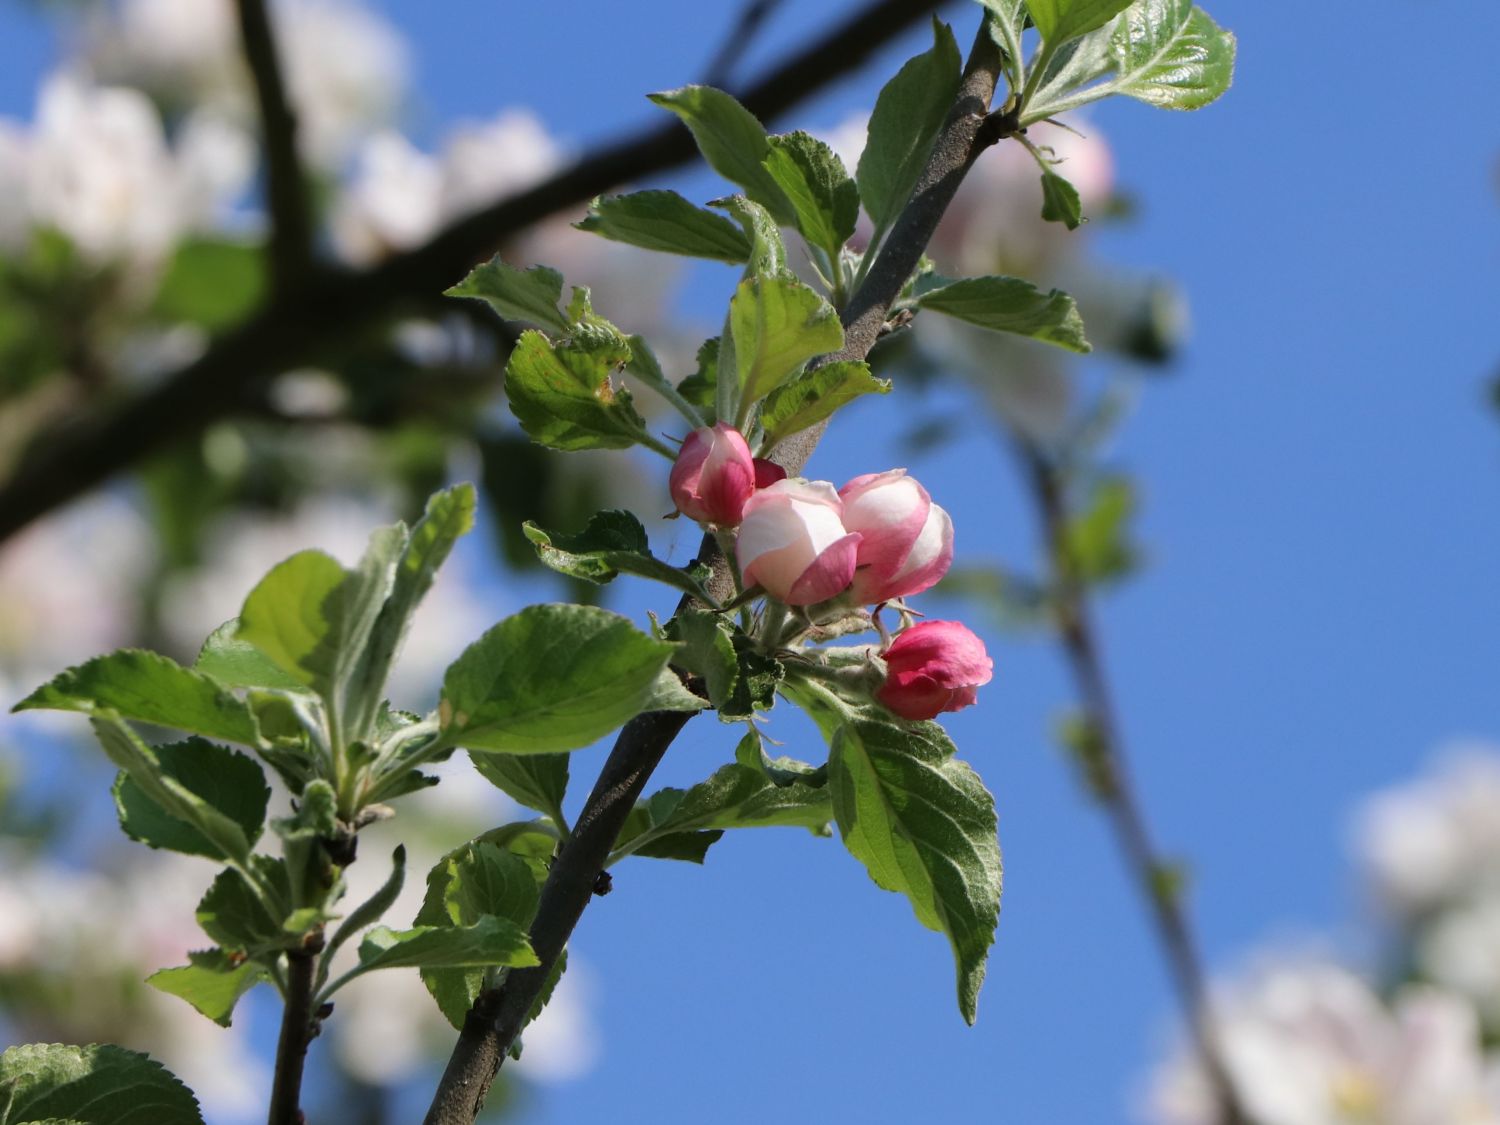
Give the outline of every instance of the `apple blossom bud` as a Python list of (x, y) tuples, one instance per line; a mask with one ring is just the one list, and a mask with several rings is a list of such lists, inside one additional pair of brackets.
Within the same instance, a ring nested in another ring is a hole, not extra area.
[(677, 510), (698, 522), (731, 527), (739, 524), (747, 501), (755, 489), (756, 472), (748, 445), (742, 435), (731, 426), (721, 422), (712, 427), (702, 427), (692, 432), (684, 442), (669, 476), (670, 493)]
[(931, 587), (947, 573), (953, 559), (953, 524), (945, 510), (933, 503), (924, 488), (902, 468), (854, 478), (840, 490), (845, 528), (862, 536), (857, 555), (857, 567), (852, 590), (854, 600), (865, 605), (913, 595)]
[(764, 489), (777, 482), (786, 479), (788, 475), (785, 468), (771, 460), (764, 458), (755, 458), (753, 461), (755, 473), (755, 488)]
[(886, 681), (876, 693), (877, 699), (898, 716), (910, 720), (932, 719), (941, 712), (959, 710), (976, 702), (976, 688), (991, 681), (993, 665), (980, 638), (961, 623), (941, 620), (924, 622), (900, 632), (884, 654), (887, 671)]
[(803, 606), (827, 600), (842, 592), (853, 578), (860, 535), (848, 533), (841, 520), (841, 501), (832, 484), (788, 478), (756, 492), (745, 505), (735, 551), (746, 583), (760, 584), (771, 596), (788, 605)]

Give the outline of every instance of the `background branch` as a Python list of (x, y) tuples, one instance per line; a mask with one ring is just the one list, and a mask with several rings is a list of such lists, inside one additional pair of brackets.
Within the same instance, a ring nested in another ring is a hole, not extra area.
[[(216, 340), (199, 360), (164, 378), (153, 390), (118, 401), (104, 403), (34, 438), (0, 494), (0, 542), (31, 522), (176, 441), (185, 440), (258, 400), (255, 385), (293, 367), (313, 363), (339, 340), (413, 302), (445, 290), (506, 239), (548, 217), (627, 182), (636, 181), (691, 161), (698, 153), (686, 128), (673, 120), (605, 146), (545, 182), (453, 223), (422, 246), (396, 255), (367, 270), (323, 272), (309, 279), (292, 298), (281, 292), (255, 317)], [(939, 6), (942, 0), (876, 0), (834, 27), (737, 96), (761, 119), (773, 118), (802, 99), (858, 68), (872, 53)]]
[[(548, 975), (590, 899), (594, 883), (628, 815), (653, 772), (691, 715), (661, 711), (638, 716), (622, 729), (569, 840), (562, 846), (548, 874), (530, 937), (540, 965), (511, 972), (501, 988), (482, 993), (469, 1014), (425, 1120), (425, 1125), (472, 1125), (505, 1056), (519, 1034)], [(1000, 139), (1001, 131), (982, 128), (1000, 73), (1000, 54), (982, 25), (969, 58), (958, 96), (914, 192), (861, 287), (842, 314), (847, 339), (844, 350), (823, 361), (864, 359), (877, 339), (886, 316), (910, 276), (961, 181), (983, 148)], [(801, 472), (826, 426), (818, 426), (778, 446), (777, 457), (793, 476)], [(718, 577), (726, 569), (711, 536), (705, 536), (699, 559), (715, 558)]]
[(702, 83), (711, 86), (723, 86), (730, 78), (737, 64), (745, 55), (758, 33), (783, 0), (750, 0), (742, 8), (730, 32), (706, 68)]
[(1057, 592), (1057, 624), (1063, 649), (1085, 717), (1084, 745), (1079, 751), (1089, 789), (1103, 807), (1121, 853), (1147, 907), (1197, 1051), (1219, 1107), (1218, 1125), (1251, 1125), (1224, 1062), (1213, 1021), (1201, 956), (1178, 891), (1174, 870), (1156, 850), (1133, 781), (1092, 618), (1088, 588), (1069, 547), (1069, 515), (1062, 473), (1052, 460), (1019, 435), (1014, 440), (1045, 537), (1053, 587)]
[(288, 291), (305, 282), (312, 257), (312, 227), (305, 182), (297, 150), (297, 120), (286, 93), (283, 73), (265, 0), (236, 0), (244, 55), (253, 80), (261, 124), (266, 183), (266, 203), (270, 218), (269, 251), (274, 285), (281, 291)]

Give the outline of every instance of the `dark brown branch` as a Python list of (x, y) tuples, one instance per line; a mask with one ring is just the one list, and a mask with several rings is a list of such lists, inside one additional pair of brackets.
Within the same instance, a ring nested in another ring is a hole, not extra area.
[(305, 1125), (300, 1107), (301, 1088), (307, 1050), (314, 1033), (315, 1014), (312, 1009), (318, 950), (298, 950), (288, 953), (287, 987), (277, 1051), (268, 1125)]
[(1203, 966), (1190, 923), (1175, 888), (1170, 885), (1170, 869), (1156, 850), (1129, 769), (1126, 752), (1093, 623), (1087, 585), (1068, 545), (1069, 518), (1063, 480), (1056, 465), (1022, 438), (1015, 440), (1030, 491), (1043, 526), (1053, 583), (1058, 593), (1057, 622), (1061, 643), (1077, 689), (1087, 726), (1083, 766), (1090, 789), (1104, 809), (1124, 859), (1146, 904), (1202, 1065), (1219, 1105), (1218, 1125), (1251, 1125), (1226, 1066), (1214, 1025)]
[[(544, 887), (530, 939), (541, 963), (535, 968), (512, 972), (501, 988), (483, 993), (469, 1015), (427, 1115), (424, 1125), (472, 1125), (506, 1054), (520, 1032), (545, 979), (590, 900), (594, 884), (626, 818), (650, 776), (690, 716), (679, 713), (646, 713), (629, 722), (620, 734), (571, 837), (559, 851)], [(833, 359), (864, 359), (873, 345), (889, 311), (918, 262), (962, 178), (987, 142), (979, 133), (999, 75), (1001, 56), (982, 27), (975, 43), (954, 110), (950, 113), (919, 183), (865, 281), (843, 313), (847, 347)], [(792, 475), (800, 473), (823, 431), (820, 427), (782, 444), (777, 453)], [(711, 537), (706, 537), (700, 557), (714, 557)]]
[(275, 286), (285, 293), (305, 281), (312, 256), (312, 227), (306, 188), (297, 148), (297, 120), (289, 102), (279, 56), (265, 0), (237, 0), (243, 52), (253, 80), (262, 130), (262, 144), (266, 170), (266, 201), (271, 223), (268, 246)]
[[(685, 127), (670, 121), (607, 146), (533, 188), (456, 222), (419, 248), (396, 255), (369, 270), (321, 274), (308, 281), (293, 298), (282, 295), (246, 323), (218, 339), (200, 359), (164, 379), (155, 389), (121, 402), (111, 402), (35, 438), (0, 493), (0, 540), (173, 442), (192, 438), (212, 423), (238, 413), (246, 403), (255, 401), (254, 384), (287, 369), (310, 363), (352, 332), (383, 319), (404, 303), (442, 292), (506, 239), (548, 217), (627, 182), (637, 181), (693, 160), (697, 151)], [(942, 0), (875, 0), (739, 94), (743, 103), (763, 120), (776, 117), (802, 99), (858, 68), (871, 54), (936, 8)]]

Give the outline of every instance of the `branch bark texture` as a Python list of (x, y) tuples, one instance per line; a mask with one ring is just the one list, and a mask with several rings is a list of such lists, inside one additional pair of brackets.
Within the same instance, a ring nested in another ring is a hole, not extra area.
[[(544, 886), (531, 938), (541, 965), (512, 973), (498, 990), (483, 994), (470, 1012), (425, 1120), (425, 1125), (472, 1125), (508, 1050), (516, 1039), (547, 975), (588, 903), (596, 880), (627, 816), (663, 756), (690, 716), (680, 713), (646, 713), (623, 727), (571, 838), (562, 846)], [(826, 359), (862, 360), (870, 353), (891, 308), (917, 264), (942, 215), (975, 158), (1002, 134), (982, 128), (1000, 73), (1000, 54), (982, 26), (970, 55), (960, 91), (912, 197), (895, 224), (866, 279), (842, 314), (846, 338), (844, 350)], [(821, 425), (779, 445), (776, 458), (793, 475), (800, 474), (825, 428)], [(717, 555), (711, 537), (706, 537), (700, 558)]]
[(287, 986), (277, 1050), (268, 1125), (303, 1125), (304, 1118), (300, 1108), (301, 1089), (307, 1051), (313, 1034), (314, 1015), (312, 1006), (317, 959), (315, 951), (299, 950), (287, 954)]
[[(697, 154), (689, 132), (677, 122), (668, 122), (605, 146), (543, 183), (453, 223), (422, 246), (396, 255), (365, 271), (305, 271), (296, 287), (276, 293), (261, 312), (216, 340), (201, 358), (165, 378), (150, 391), (97, 405), (34, 439), (0, 492), (0, 540), (177, 441), (191, 439), (213, 423), (254, 407), (265, 381), (282, 371), (316, 362), (334, 345), (406, 306), (424, 303), (463, 276), (468, 269), (511, 237), (546, 218), (615, 188), (690, 162)], [(875, 0), (736, 95), (757, 116), (768, 120), (861, 66), (871, 54), (938, 7), (942, 0)]]

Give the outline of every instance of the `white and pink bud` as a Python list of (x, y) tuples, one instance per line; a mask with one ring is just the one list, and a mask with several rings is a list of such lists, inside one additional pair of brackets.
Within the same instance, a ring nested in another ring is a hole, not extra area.
[(746, 584), (759, 584), (773, 597), (787, 605), (803, 606), (825, 601), (843, 592), (854, 576), (860, 535), (850, 533), (843, 524), (841, 499), (831, 484), (794, 478), (782, 480), (755, 492), (745, 505), (735, 551)]
[(953, 523), (945, 510), (933, 503), (925, 489), (902, 468), (856, 477), (840, 490), (845, 528), (861, 535), (852, 590), (853, 599), (860, 604), (875, 604), (919, 593), (935, 585), (947, 572), (953, 559)]
[(956, 711), (975, 703), (977, 688), (992, 680), (993, 665), (980, 638), (958, 621), (927, 621), (907, 629), (898, 635), (884, 654), (888, 677), (876, 694), (879, 701), (898, 716), (910, 720), (928, 720), (945, 711)]
[(756, 489), (757, 469), (746, 440), (735, 428), (721, 422), (712, 427), (702, 427), (692, 432), (684, 442), (669, 476), (670, 493), (677, 510), (697, 522), (732, 528), (740, 523), (746, 503)]

